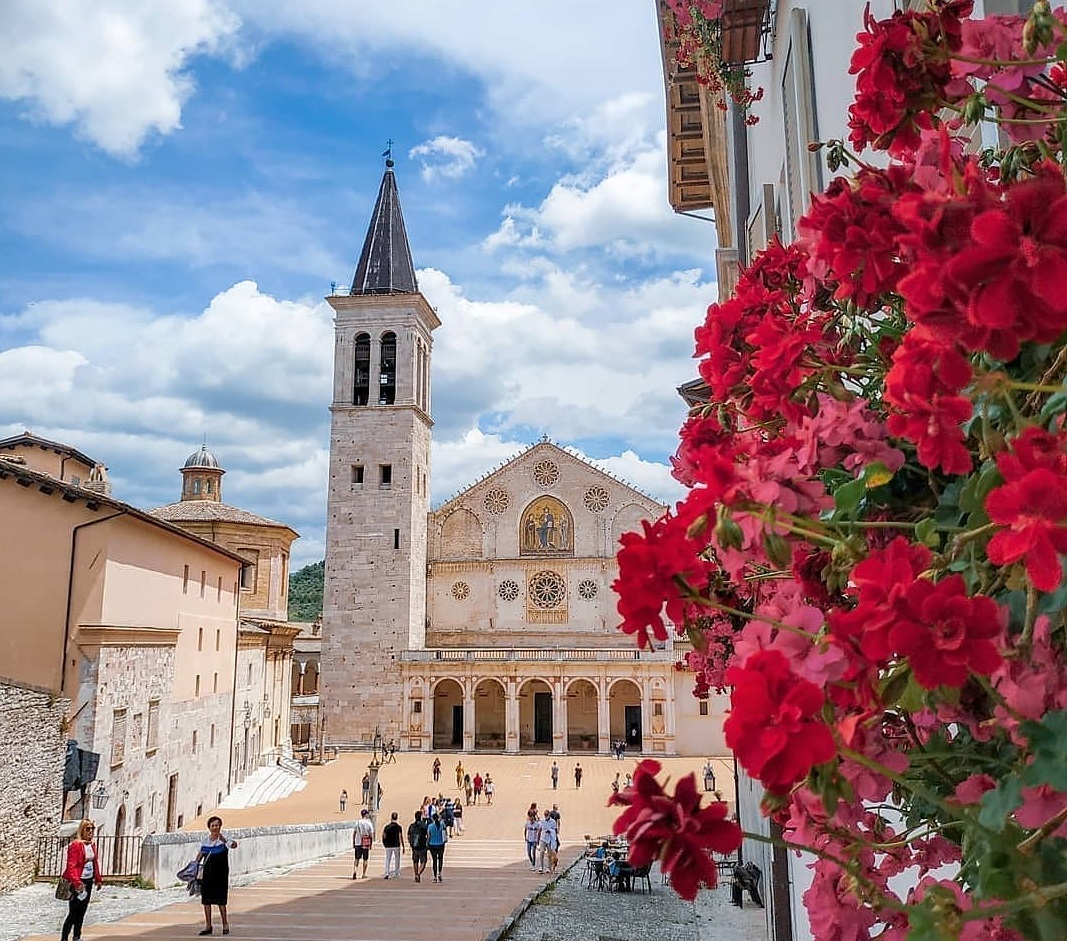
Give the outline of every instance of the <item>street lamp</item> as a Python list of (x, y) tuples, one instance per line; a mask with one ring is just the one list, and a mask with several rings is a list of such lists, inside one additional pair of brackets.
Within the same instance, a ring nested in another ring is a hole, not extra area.
[(376, 726), (372, 742), (372, 757), (368, 767), (369, 783), (370, 784), (368, 797), (369, 809), (372, 824), (377, 830), (378, 794), (378, 776), (381, 765), (380, 754), (382, 750), (382, 738), (380, 729)]

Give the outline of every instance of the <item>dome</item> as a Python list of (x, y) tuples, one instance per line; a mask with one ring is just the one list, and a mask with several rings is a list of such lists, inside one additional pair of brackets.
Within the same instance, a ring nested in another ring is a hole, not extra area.
[(184, 463), (183, 468), (206, 468), (219, 469), (220, 465), (215, 455), (205, 447), (207, 445), (202, 445), (200, 450), (190, 455)]

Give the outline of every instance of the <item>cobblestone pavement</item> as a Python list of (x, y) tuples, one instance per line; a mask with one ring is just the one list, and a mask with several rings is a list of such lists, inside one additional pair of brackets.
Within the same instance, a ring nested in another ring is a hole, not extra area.
[(662, 885), (658, 867), (652, 870), (652, 893), (617, 893), (591, 889), (581, 883), (585, 864), (579, 862), (535, 900), (503, 937), (507, 941), (568, 941), (576, 936), (591, 941), (768, 941), (764, 911), (747, 903), (743, 909), (732, 905), (728, 886), (702, 891), (694, 903), (684, 902), (666, 885)]

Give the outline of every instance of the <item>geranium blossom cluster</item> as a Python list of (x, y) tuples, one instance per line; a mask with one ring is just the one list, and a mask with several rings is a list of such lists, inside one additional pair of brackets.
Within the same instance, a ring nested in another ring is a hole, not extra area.
[[(751, 74), (744, 64), (724, 61), (722, 54), (722, 19), (726, 5), (723, 0), (664, 0), (675, 21), (668, 37), (678, 42), (674, 60), (681, 67), (694, 69), (699, 82), (717, 95), (716, 105), (725, 111), (728, 97), (745, 110), (763, 98), (763, 88), (750, 88), (747, 80)], [(750, 113), (745, 116), (748, 123), (753, 124), (758, 120)]]
[[(931, 0), (926, 11), (899, 12), (881, 22), (867, 13), (852, 66), (858, 90), (850, 115), (852, 145), (887, 151), (886, 167), (869, 166), (838, 143), (832, 151), (855, 170), (815, 196), (792, 245), (774, 243), (741, 272), (734, 295), (710, 306), (694, 337), (707, 399), (684, 423), (672, 469), (689, 494), (661, 519), (622, 538), (617, 584), (622, 628), (644, 645), (679, 635), (698, 696), (728, 689), (732, 702), (723, 732), (741, 767), (765, 787), (764, 811), (780, 824), (785, 845), (812, 853), (814, 879), (804, 898), (817, 941), (1013, 941), (1067, 937), (1067, 583), (1062, 572), (1067, 543), (1067, 64), (1067, 12), (1040, 1), (1029, 16), (972, 17), (972, 0)], [(640, 842), (640, 857), (669, 859), (673, 883), (686, 898), (712, 880), (706, 853), (729, 842), (727, 833), (681, 839), (675, 832), (704, 834), (705, 809), (687, 784), (669, 798), (646, 763), (639, 785), (619, 796), (629, 809), (616, 827)], [(967, 143), (978, 121), (1000, 121), (1007, 146), (978, 152)], [(678, 22), (715, 4), (688, 3)]]

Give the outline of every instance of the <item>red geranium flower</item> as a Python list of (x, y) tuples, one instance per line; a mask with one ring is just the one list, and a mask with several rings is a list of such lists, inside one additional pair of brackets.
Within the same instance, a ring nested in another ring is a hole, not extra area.
[(630, 845), (628, 859), (632, 866), (640, 868), (659, 858), (664, 872), (670, 876), (673, 889), (684, 899), (693, 901), (701, 885), (713, 888), (717, 885), (717, 870), (711, 853), (732, 854), (742, 843), (742, 831), (736, 822), (726, 820), (727, 805), (719, 800), (703, 808), (693, 772), (679, 780), (673, 796), (667, 794), (655, 776), (662, 769), (659, 762), (646, 758), (637, 767), (632, 786), (612, 796), (608, 803), (625, 805), (628, 809), (614, 822), (613, 833), (625, 835)]
[(1034, 587), (1041, 591), (1054, 591), (1059, 587), (1062, 575), (1059, 553), (1067, 552), (1067, 482), (1061, 474), (1047, 468), (1039, 467), (1020, 478), (995, 489), (987, 497), (985, 509), (992, 522), (1007, 528), (994, 535), (987, 547), (988, 558), (996, 565), (1007, 565), (1024, 558), (1027, 575)]
[(820, 717), (825, 698), (819, 687), (794, 673), (786, 657), (778, 650), (766, 649), (749, 656), (743, 666), (732, 666), (725, 677), (733, 687), (730, 714), (724, 725), (726, 742), (744, 768), (770, 791), (785, 793), (805, 777), (813, 766), (831, 760), (837, 751), (830, 730)]

